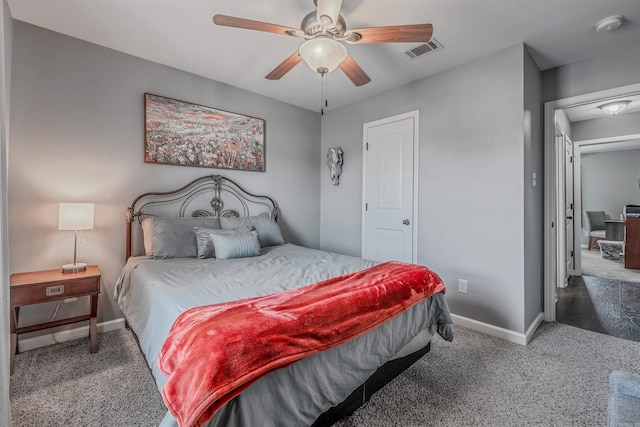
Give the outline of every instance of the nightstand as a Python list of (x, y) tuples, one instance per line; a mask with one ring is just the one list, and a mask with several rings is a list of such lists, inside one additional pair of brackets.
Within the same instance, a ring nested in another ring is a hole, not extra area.
[[(17, 338), (18, 334), (30, 332), (88, 320), (90, 324), (90, 345), (91, 353), (95, 353), (98, 347), (97, 336), (97, 309), (100, 286), (101, 273), (97, 265), (87, 266), (86, 271), (74, 273), (62, 273), (62, 269), (13, 274), (10, 278), (10, 304), (11, 314), (10, 318), (11, 348), (10, 371), (13, 372), (14, 358), (17, 351)], [(91, 309), (90, 314), (17, 328), (20, 306), (22, 306), (85, 296), (89, 296), (91, 300)]]

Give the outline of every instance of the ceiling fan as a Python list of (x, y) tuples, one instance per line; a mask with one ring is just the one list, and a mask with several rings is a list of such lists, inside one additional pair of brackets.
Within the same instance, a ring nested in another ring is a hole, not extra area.
[(428, 42), (431, 38), (433, 29), (431, 24), (400, 25), (364, 28), (348, 30), (345, 19), (340, 15), (342, 0), (314, 0), (317, 9), (304, 16), (299, 29), (258, 21), (218, 14), (213, 17), (213, 22), (218, 25), (281, 34), (301, 38), (305, 40), (300, 49), (287, 58), (269, 73), (266, 78), (272, 80), (278, 80), (304, 59), (311, 69), (323, 75), (339, 67), (357, 87), (368, 83), (372, 80), (347, 52), (346, 48), (341, 42), (352, 44), (366, 44), (400, 42)]

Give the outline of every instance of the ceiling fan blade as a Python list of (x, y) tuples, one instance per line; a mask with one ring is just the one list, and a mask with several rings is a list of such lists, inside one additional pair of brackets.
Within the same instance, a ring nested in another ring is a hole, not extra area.
[(342, 6), (342, 0), (317, 0), (317, 21), (324, 24), (325, 23), (329, 26), (334, 26), (337, 21), (340, 14), (341, 4)]
[(339, 65), (340, 68), (347, 76), (353, 83), (356, 86), (361, 86), (370, 82), (371, 80), (370, 78), (363, 70), (353, 59), (349, 54)]
[[(402, 42), (428, 42), (431, 38), (433, 32), (433, 28), (431, 24), (416, 24), (414, 25), (403, 25), (365, 28), (352, 30), (348, 31), (345, 35), (347, 42), (354, 44), (377, 43)], [(359, 35), (361, 38), (353, 37), (354, 33)]]
[(213, 22), (218, 25), (252, 30), (275, 33), (285, 35), (296, 35), (294, 34), (300, 30), (289, 27), (258, 21), (224, 15), (216, 14), (213, 18)]
[(281, 63), (268, 74), (265, 78), (271, 80), (277, 80), (282, 77), (299, 63), (302, 61), (302, 57), (300, 56), (298, 50), (290, 56)]

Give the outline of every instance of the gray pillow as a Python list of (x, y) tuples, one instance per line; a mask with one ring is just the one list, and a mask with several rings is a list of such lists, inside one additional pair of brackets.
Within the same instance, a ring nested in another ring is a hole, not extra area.
[(226, 230), (209, 228), (193, 227), (196, 238), (197, 254), (197, 258), (203, 259), (215, 257), (215, 252), (213, 242), (210, 237), (210, 233), (225, 234), (245, 233), (253, 230), (255, 228), (248, 226)]
[(221, 260), (235, 258), (251, 257), (260, 255), (260, 245), (258, 239), (258, 234), (255, 230), (243, 233), (222, 234), (213, 232), (209, 234), (215, 249), (216, 258)]
[(218, 218), (210, 217), (192, 217), (178, 218), (150, 217), (151, 228), (152, 232), (152, 242), (153, 258), (159, 259), (168, 258), (176, 258), (197, 257), (197, 251), (196, 238), (193, 228), (194, 226), (216, 229), (220, 229), (220, 224)]
[(242, 217), (221, 217), (220, 222), (222, 229), (230, 229), (245, 226), (253, 226), (258, 234), (258, 237), (261, 247), (280, 245), (285, 243), (279, 226), (273, 218), (267, 212), (256, 216)]

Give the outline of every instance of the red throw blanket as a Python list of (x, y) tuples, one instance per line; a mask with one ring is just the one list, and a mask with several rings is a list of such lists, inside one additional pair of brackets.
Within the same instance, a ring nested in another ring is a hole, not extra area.
[(181, 426), (201, 426), (223, 405), (263, 376), (305, 357), (338, 345), (369, 331), (433, 294), (445, 290), (440, 277), (426, 267), (398, 262), (387, 262), (358, 272), (341, 276), (303, 287), (265, 296), (219, 304), (197, 307), (182, 313), (174, 323), (159, 355), (159, 367), (168, 379), (161, 392), (166, 405)]

